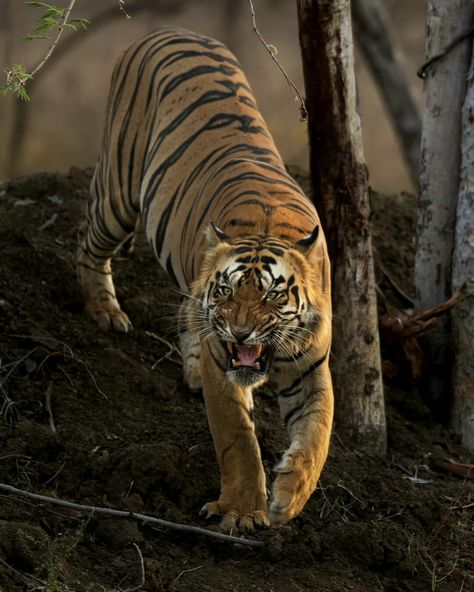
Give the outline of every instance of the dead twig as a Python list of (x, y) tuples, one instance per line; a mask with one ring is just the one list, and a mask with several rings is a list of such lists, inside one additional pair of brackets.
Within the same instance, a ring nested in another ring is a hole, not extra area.
[(20, 416), (16, 406), (15, 402), (10, 399), (5, 389), (0, 382), (0, 393), (3, 399), (3, 402), (0, 408), (0, 416), (4, 417), (6, 425), (11, 429), (18, 421)]
[(174, 585), (184, 574), (192, 572), (202, 568), (204, 566), (202, 565), (196, 567), (188, 569), (185, 569), (180, 572), (173, 582)]
[(55, 223), (58, 218), (58, 213), (55, 213), (39, 227), (38, 228), (39, 231), (43, 231), (44, 230)]
[(43, 486), (45, 486), (52, 482), (60, 473), (63, 470), (67, 463), (67, 461), (64, 461), (60, 468), (52, 475), (53, 476), (49, 478), (44, 482), (40, 484)]
[[(87, 363), (78, 356), (77, 356), (69, 345), (59, 340), (52, 336), (42, 335), (23, 335), (15, 334), (10, 336), (12, 337), (20, 339), (28, 339), (34, 342), (36, 342), (42, 345), (52, 352), (42, 362), (38, 368), (39, 369), (50, 356), (59, 355), (65, 359), (69, 358), (83, 366), (90, 378), (97, 392), (103, 396), (108, 401), (108, 397), (105, 392), (100, 389), (94, 376)], [(58, 346), (62, 347), (64, 351), (60, 352)], [(56, 347), (58, 351), (53, 351)]]
[(0, 365), (0, 374), (5, 368), (10, 368), (6, 375), (2, 378), (0, 382), (0, 386), (4, 386), (6, 382), (11, 375), (19, 365), (33, 354), (39, 347), (35, 347), (19, 359), (12, 362), (4, 365)]
[(336, 485), (344, 490), (354, 499), (364, 506), (365, 504), (361, 499), (356, 496), (355, 495), (352, 491), (345, 486), (339, 481), (338, 481)]
[[(154, 362), (151, 368), (153, 370), (165, 359), (167, 359), (175, 364), (182, 365), (182, 357), (181, 353), (177, 347), (165, 339), (153, 332), (145, 331), (146, 335), (164, 344), (168, 347), (168, 351)], [(181, 358), (177, 360), (171, 357), (174, 352)]]
[(140, 583), (134, 587), (121, 590), (121, 592), (137, 592), (143, 588), (145, 584), (145, 572), (144, 561), (143, 556), (139, 547), (136, 543), (132, 543), (132, 544), (136, 551), (138, 556), (140, 569)]
[(104, 514), (136, 521), (140, 523), (148, 523), (183, 532), (203, 535), (223, 541), (255, 547), (262, 547), (264, 543), (260, 541), (251, 540), (212, 531), (199, 527), (176, 523), (143, 514), (113, 509), (104, 507), (84, 505), (34, 493), (19, 489), (10, 485), (0, 483), (0, 490), (13, 494), (24, 496), (38, 501), (56, 505), (72, 509), (80, 512), (94, 514)]
[(54, 419), (51, 406), (51, 400), (53, 385), (53, 381), (50, 381), (47, 388), (45, 395), (45, 405), (48, 415), (50, 428), (53, 434), (56, 434), (57, 432), (55, 425)]
[(256, 20), (256, 16), (252, 0), (248, 0), (252, 18), (253, 29), (260, 41), (268, 51), (272, 59), (276, 64), (284, 76), (288, 85), (289, 85), (293, 92), (295, 99), (299, 101), (300, 105), (300, 121), (306, 121), (308, 118), (308, 112), (304, 101), (298, 89), (286, 72), (285, 70), (276, 57), (276, 51), (275, 47), (268, 44), (264, 39), (257, 27)]

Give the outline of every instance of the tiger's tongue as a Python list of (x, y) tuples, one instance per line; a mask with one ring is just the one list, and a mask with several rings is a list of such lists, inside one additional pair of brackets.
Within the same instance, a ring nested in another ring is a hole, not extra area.
[(261, 349), (259, 346), (249, 346), (237, 345), (236, 348), (238, 361), (239, 361), (241, 365), (251, 366), (255, 364), (259, 357)]

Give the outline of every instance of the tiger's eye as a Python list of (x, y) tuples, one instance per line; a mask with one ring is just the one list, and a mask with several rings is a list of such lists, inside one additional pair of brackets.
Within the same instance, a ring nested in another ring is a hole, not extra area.
[(271, 290), (266, 294), (266, 298), (269, 300), (273, 300), (273, 301), (277, 300), (281, 297), (283, 296), (283, 292), (280, 292), (275, 290)]
[(214, 296), (228, 296), (232, 294), (232, 290), (229, 286), (223, 285), (219, 285), (215, 287), (214, 292)]

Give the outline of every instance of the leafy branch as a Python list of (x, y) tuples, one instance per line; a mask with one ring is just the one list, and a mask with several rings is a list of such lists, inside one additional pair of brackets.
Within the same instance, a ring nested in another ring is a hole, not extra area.
[(88, 19), (78, 18), (69, 20), (70, 14), (76, 0), (70, 0), (67, 8), (61, 8), (47, 3), (34, 0), (26, 0), (25, 5), (29, 7), (40, 8), (44, 11), (33, 34), (27, 35), (23, 38), (27, 40), (44, 39), (49, 39), (47, 34), (53, 31), (57, 31), (56, 36), (49, 47), (46, 53), (32, 70), (29, 72), (20, 64), (16, 64), (11, 67), (4, 70), (6, 77), (6, 83), (0, 86), (0, 93), (14, 92), (19, 98), (25, 101), (29, 101), (29, 96), (25, 87), (26, 83), (33, 78), (36, 73), (42, 68), (53, 52), (58, 44), (64, 30), (69, 29), (76, 30), (80, 27), (85, 29), (89, 23)]
[[(6, 82), (0, 85), (0, 94), (12, 92), (23, 101), (28, 102), (30, 98), (26, 89), (26, 84), (46, 63), (57, 46), (64, 30), (68, 29), (75, 31), (79, 29), (86, 29), (91, 22), (85, 18), (69, 18), (76, 0), (69, 0), (67, 7), (63, 8), (45, 2), (34, 0), (25, 0), (25, 6), (42, 9), (43, 13), (38, 20), (38, 24), (33, 33), (25, 35), (23, 39), (28, 41), (37, 40), (51, 39), (48, 34), (52, 32), (57, 32), (46, 53), (30, 72), (21, 64), (15, 64), (11, 67), (3, 70), (6, 76)], [(127, 18), (131, 18), (125, 9), (125, 0), (117, 0), (120, 9)]]

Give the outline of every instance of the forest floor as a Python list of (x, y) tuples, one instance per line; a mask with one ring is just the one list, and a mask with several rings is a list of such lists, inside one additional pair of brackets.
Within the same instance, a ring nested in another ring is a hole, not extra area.
[[(0, 482), (30, 491), (76, 502), (144, 513), (184, 524), (210, 527), (198, 514), (202, 505), (218, 495), (219, 477), (202, 401), (188, 393), (182, 382), (179, 355), (164, 342), (177, 343), (172, 318), (178, 296), (142, 238), (130, 258), (118, 258), (114, 267), (118, 296), (135, 327), (129, 334), (103, 333), (81, 313), (81, 297), (75, 281), (74, 264), (77, 225), (82, 218), (90, 171), (73, 170), (67, 175), (41, 174), (20, 178), (0, 187)], [(386, 386), (389, 454), (383, 458), (349, 449), (335, 431), (320, 485), (299, 517), (284, 527), (258, 532), (252, 537), (265, 543), (259, 550), (118, 518), (84, 514), (0, 492), (0, 591), (86, 592), (140, 589), (141, 574), (138, 548), (144, 559), (145, 591), (368, 592), (473, 592), (474, 586), (473, 486), (471, 481), (431, 470), (429, 461), (432, 456), (449, 457), (461, 462), (471, 461), (450, 430), (436, 422), (410, 382), (399, 377)], [(373, 198), (373, 226), (377, 258), (405, 290), (409, 292), (413, 260), (414, 198), (404, 195)], [(262, 389), (256, 397), (256, 422), (267, 476), (287, 444), (273, 394)]]

